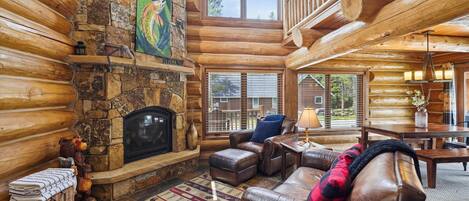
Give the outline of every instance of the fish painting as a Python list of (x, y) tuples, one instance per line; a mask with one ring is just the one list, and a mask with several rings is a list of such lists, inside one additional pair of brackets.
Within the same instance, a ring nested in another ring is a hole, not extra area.
[(137, 0), (136, 41), (136, 51), (152, 55), (169, 58), (171, 57), (171, 31), (172, 1), (170, 0)]

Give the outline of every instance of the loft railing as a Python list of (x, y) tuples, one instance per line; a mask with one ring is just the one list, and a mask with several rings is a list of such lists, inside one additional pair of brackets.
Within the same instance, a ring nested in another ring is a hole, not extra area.
[(292, 31), (297, 28), (302, 26), (308, 22), (312, 18), (313, 18), (337, 2), (339, 0), (283, 0), (283, 9), (284, 13), (283, 18), (284, 36), (285, 38), (291, 35)]

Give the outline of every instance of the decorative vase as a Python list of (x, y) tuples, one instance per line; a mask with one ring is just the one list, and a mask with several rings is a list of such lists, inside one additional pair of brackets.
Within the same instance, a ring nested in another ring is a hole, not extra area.
[(426, 109), (425, 109), (415, 112), (415, 127), (422, 128), (427, 128), (428, 126), (428, 113)]
[(198, 133), (196, 128), (194, 124), (195, 123), (190, 123), (190, 124), (186, 133), (187, 145), (190, 150), (193, 150), (197, 148), (198, 142)]

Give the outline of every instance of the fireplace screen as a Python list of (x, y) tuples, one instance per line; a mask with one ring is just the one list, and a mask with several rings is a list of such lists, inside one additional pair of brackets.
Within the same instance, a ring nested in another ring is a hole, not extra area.
[(170, 152), (172, 147), (172, 126), (173, 116), (171, 111), (157, 107), (151, 107), (133, 112), (124, 118), (124, 159), (125, 163), (131, 162), (137, 160), (164, 153)]

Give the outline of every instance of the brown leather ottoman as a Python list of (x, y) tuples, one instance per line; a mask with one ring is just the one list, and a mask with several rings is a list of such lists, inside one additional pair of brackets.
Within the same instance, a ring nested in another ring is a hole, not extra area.
[(221, 151), (216, 152), (209, 157), (210, 170), (210, 174), (213, 179), (221, 181), (232, 185), (237, 186), (243, 182), (255, 176), (257, 172), (257, 163), (258, 159), (257, 154), (247, 151), (236, 149), (229, 148)]

